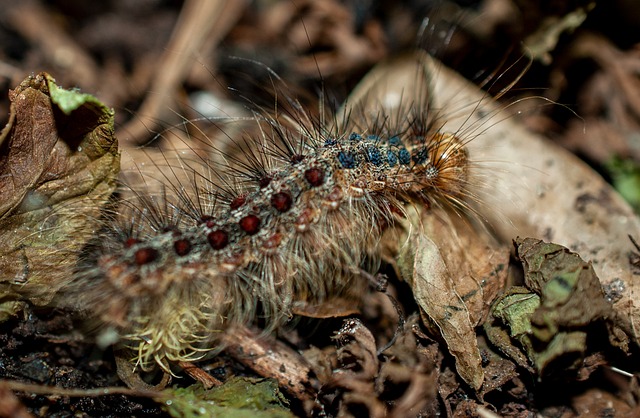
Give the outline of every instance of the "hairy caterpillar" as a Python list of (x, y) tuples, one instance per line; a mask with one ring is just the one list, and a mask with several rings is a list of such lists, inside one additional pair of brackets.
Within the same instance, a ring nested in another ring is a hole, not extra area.
[(156, 364), (168, 371), (171, 362), (197, 359), (207, 351), (218, 348), (215, 335), (236, 324), (251, 322), (259, 312), (270, 330), (290, 319), (296, 303), (317, 304), (340, 295), (356, 302), (366, 287), (360, 269), (375, 272), (377, 263), (376, 245), (384, 228), (393, 223), (406, 204), (427, 205), (464, 205), (471, 164), (460, 132), (441, 132), (441, 112), (429, 106), (429, 81), (421, 66), (422, 54), (414, 54), (416, 73), (406, 86), (392, 88), (386, 97), (376, 95), (344, 106), (337, 114), (313, 118), (291, 98), (274, 112), (259, 110), (250, 118), (259, 133), (238, 142), (241, 158), (208, 144), (210, 154), (198, 159), (181, 158), (164, 168), (164, 191), (160, 197), (138, 191), (137, 205), (143, 208), (125, 215), (125, 226), (100, 237), (81, 262), (73, 286), (81, 292), (82, 305), (117, 331), (135, 351), (136, 362), (145, 370)]

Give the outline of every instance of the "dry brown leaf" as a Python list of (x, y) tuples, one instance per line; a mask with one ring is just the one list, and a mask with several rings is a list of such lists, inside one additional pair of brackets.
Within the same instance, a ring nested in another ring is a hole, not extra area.
[[(415, 299), (424, 313), (436, 326), (447, 344), (449, 351), (456, 359), (456, 368), (461, 377), (476, 390), (482, 386), (484, 379), (484, 373), (481, 366), (482, 362), (476, 339), (475, 328), (486, 315), (493, 300), (502, 290), (505, 284), (508, 261), (508, 251), (491, 248), (468, 224), (461, 223), (456, 230), (451, 223), (443, 221), (443, 213), (425, 212), (420, 213), (411, 211), (408, 218), (410, 225), (419, 225), (410, 229), (406, 243), (400, 250), (398, 266), (402, 276), (411, 286)], [(490, 290), (483, 295), (485, 289)]]
[(484, 373), (481, 366), (481, 357), (476, 343), (475, 330), (468, 311), (460, 295), (456, 292), (454, 283), (436, 244), (424, 234), (417, 234), (410, 245), (413, 249), (412, 253), (405, 253), (401, 255), (401, 263), (411, 267), (404, 276), (411, 286), (415, 299), (428, 318), (433, 321), (447, 343), (449, 351), (456, 359), (456, 367), (461, 377), (475, 389), (479, 389), (484, 381)]
[(292, 307), (292, 314), (313, 318), (334, 318), (360, 314), (361, 312), (358, 306), (354, 306), (353, 299), (334, 297), (320, 304), (311, 304), (303, 300), (295, 301)]
[[(616, 394), (600, 388), (589, 388), (571, 399), (572, 411), (562, 415), (567, 418), (576, 417), (582, 417), (582, 418), (610, 416), (623, 417), (635, 417), (640, 416), (640, 405), (626, 402)], [(548, 416), (545, 411), (541, 411), (542, 414)]]
[(119, 165), (117, 145), (113, 132), (113, 112), (92, 97), (76, 92), (59, 89), (49, 75), (43, 73), (28, 78), (10, 93), (11, 105), (10, 120), (0, 137), (0, 241), (3, 245), (0, 249), (0, 298), (26, 298), (36, 304), (47, 304), (70, 277), (77, 262), (77, 256), (87, 240), (95, 236), (99, 223), (100, 212), (115, 189)]

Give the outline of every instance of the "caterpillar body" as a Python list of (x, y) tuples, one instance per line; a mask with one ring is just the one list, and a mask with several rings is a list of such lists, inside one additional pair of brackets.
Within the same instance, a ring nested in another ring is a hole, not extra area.
[[(136, 215), (127, 214), (130, 225), (104, 234), (83, 259), (75, 281), (83, 306), (117, 331), (134, 351), (137, 364), (145, 370), (156, 365), (169, 372), (171, 362), (195, 360), (211, 350), (220, 348), (215, 336), (236, 324), (247, 324), (260, 313), (269, 331), (289, 320), (297, 302), (316, 304), (339, 295), (357, 301), (368, 284), (361, 278), (361, 269), (375, 271), (378, 257), (375, 249), (384, 228), (402, 214), (406, 204), (425, 205), (462, 204), (469, 178), (470, 164), (464, 142), (457, 133), (440, 132), (438, 111), (429, 108), (428, 77), (419, 70), (411, 82), (385, 99), (378, 95), (348, 103), (334, 116), (313, 118), (291, 99), (287, 110), (255, 112), (253, 118), (258, 134), (244, 139), (241, 159), (211, 147), (215, 156), (196, 161), (179, 160), (180, 171), (189, 173), (197, 190), (190, 194), (187, 186), (174, 179), (175, 167), (165, 167), (166, 190), (160, 204), (148, 196), (137, 201), (144, 208)], [(414, 58), (418, 69), (422, 55), (416, 53)]]

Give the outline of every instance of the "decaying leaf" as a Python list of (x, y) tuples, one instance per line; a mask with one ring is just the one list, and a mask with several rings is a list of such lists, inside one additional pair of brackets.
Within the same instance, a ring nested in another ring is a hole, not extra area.
[(541, 296), (541, 305), (532, 316), (533, 332), (534, 336), (543, 341), (549, 341), (557, 332), (560, 327), (577, 327), (584, 326), (596, 320), (606, 318), (612, 314), (611, 304), (606, 300), (600, 284), (591, 264), (584, 261), (578, 255), (559, 245), (530, 238), (523, 239), (517, 238), (515, 242), (518, 257), (523, 264), (525, 271), (525, 285)]
[(470, 320), (470, 315), (460, 295), (455, 291), (455, 287), (453, 282), (436, 244), (425, 235), (419, 235), (414, 238), (413, 246), (416, 252), (410, 253), (405, 253), (408, 258), (407, 265), (414, 267), (406, 273), (406, 279), (411, 285), (414, 297), (429, 319), (435, 323), (446, 342), (450, 352), (456, 359), (457, 369), (463, 379), (476, 389), (480, 388), (484, 380), (484, 373), (481, 366), (481, 357), (476, 343), (474, 327)]
[(542, 22), (540, 26), (536, 32), (528, 36), (525, 40), (523, 50), (534, 59), (538, 59), (547, 65), (552, 61), (551, 53), (556, 47), (561, 35), (565, 32), (571, 32), (580, 27), (586, 18), (588, 13), (595, 5), (593, 3), (584, 8), (579, 7), (562, 17), (550, 16)]
[(450, 217), (443, 213), (435, 210), (418, 212), (411, 210), (405, 229), (410, 232), (408, 238), (399, 238), (404, 244), (400, 249), (398, 267), (403, 278), (410, 284), (414, 296), (424, 315), (435, 325), (447, 344), (449, 351), (456, 359), (456, 367), (461, 377), (476, 390), (483, 386), (484, 374), (481, 365), (481, 358), (476, 339), (475, 327), (482, 323), (492, 302), (502, 290), (506, 281), (509, 254), (506, 248), (492, 245), (487, 237), (480, 234), (458, 217)]
[[(530, 317), (540, 305), (540, 297), (523, 287), (516, 286), (511, 288), (496, 301), (488, 321), (484, 325), (485, 331), (490, 341), (502, 351), (505, 355), (513, 360), (520, 366), (534, 373), (534, 371), (529, 362), (528, 358), (522, 350), (529, 353), (533, 350), (529, 337), (531, 329)], [(519, 343), (519, 347), (513, 343), (512, 338)], [(506, 327), (501, 326), (504, 323)]]
[(95, 235), (101, 210), (115, 189), (120, 164), (113, 124), (113, 111), (89, 95), (60, 89), (49, 75), (42, 73), (28, 78), (10, 93), (11, 105), (10, 120), (0, 136), (0, 238), (0, 254), (0, 300), (25, 298), (36, 304), (47, 304), (70, 277), (80, 251), (88, 239)]
[[(511, 289), (496, 302), (492, 311), (492, 320), (487, 322), (486, 330), (493, 343), (520, 365), (528, 368), (528, 364), (533, 365), (539, 373), (543, 373), (549, 364), (555, 360), (572, 356), (578, 361), (588, 352), (587, 338), (590, 327), (600, 321), (604, 321), (614, 315), (611, 303), (606, 300), (601, 286), (590, 263), (583, 261), (578, 255), (559, 245), (545, 242), (535, 239), (527, 238), (515, 240), (517, 255), (524, 267), (526, 288), (516, 287)], [(513, 344), (507, 334), (518, 343)], [(573, 365), (581, 365), (580, 360)]]

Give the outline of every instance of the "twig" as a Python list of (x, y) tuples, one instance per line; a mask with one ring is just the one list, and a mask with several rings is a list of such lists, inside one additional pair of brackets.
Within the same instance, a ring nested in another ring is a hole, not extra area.
[(158, 64), (158, 69), (152, 82), (150, 88), (152, 94), (148, 94), (137, 113), (137, 117), (132, 120), (118, 132), (117, 136), (131, 144), (138, 145), (142, 144), (148, 135), (149, 131), (154, 129), (158, 122), (164, 120), (171, 108), (170, 101), (179, 85), (186, 76), (190, 67), (193, 63), (192, 58), (195, 57), (207, 40), (219, 42), (235, 24), (246, 4), (243, 0), (234, 1), (212, 0), (189, 0), (184, 5), (170, 41)]

